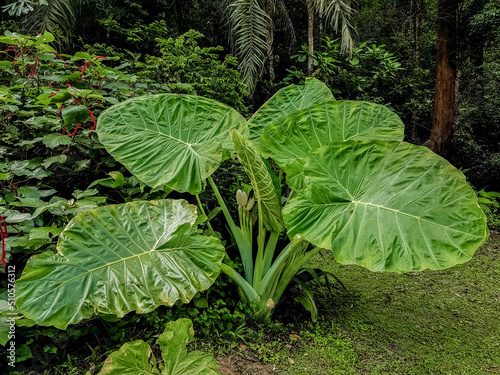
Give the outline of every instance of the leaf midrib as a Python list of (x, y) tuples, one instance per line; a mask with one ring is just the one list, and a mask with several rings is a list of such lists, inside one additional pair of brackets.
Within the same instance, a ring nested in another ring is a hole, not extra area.
[[(136, 254), (132, 256), (125, 258), (97, 267), (93, 269), (90, 269), (70, 279), (64, 281), (57, 286), (56, 289), (59, 289), (68, 283), (104, 268), (113, 266), (112, 265), (125, 262), (133, 258), (139, 258), (145, 255), (153, 254), (151, 253), (155, 252), (162, 253), (175, 251), (180, 250), (188, 249), (188, 247), (175, 247), (177, 248), (172, 248), (161, 250), (152, 249), (152, 250), (140, 254)], [(25, 306), (43, 297), (49, 293), (53, 293), (53, 290), (50, 291), (38, 296), (30, 301), (30, 303), (25, 304)], [(59, 280), (45, 279), (47, 281), (57, 281)], [(67, 265), (72, 265), (71, 263)]]
[[(343, 204), (351, 204), (370, 207), (381, 209), (405, 216), (424, 222), (454, 231), (455, 231), (469, 235), (471, 235), (470, 233), (458, 230), (449, 226), (442, 225), (442, 224), (425, 219), (419, 216), (414, 215), (385, 206), (375, 204), (370, 202), (356, 201), (352, 200)], [(315, 204), (315, 206), (337, 206), (343, 203), (337, 202), (335, 202), (337, 203), (327, 204), (323, 203), (319, 204)], [(482, 236), (472, 235), (474, 237), (480, 237)]]

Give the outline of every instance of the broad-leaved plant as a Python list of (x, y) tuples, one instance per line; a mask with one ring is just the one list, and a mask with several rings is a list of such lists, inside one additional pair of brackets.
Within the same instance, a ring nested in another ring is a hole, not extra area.
[[(60, 235), (56, 253), (48, 252), (32, 257), (17, 284), (17, 303), (22, 314), (40, 324), (64, 328), (96, 313), (123, 316), (131, 311), (148, 312), (160, 305), (172, 306), (177, 300), (188, 302), (197, 292), (209, 288), (222, 270), (236, 282), (255, 319), (261, 320), (271, 316), (287, 285), (312, 257), (323, 249), (330, 249), (339, 263), (361, 265), (371, 270), (399, 272), (446, 268), (467, 261), (487, 236), (486, 218), (462, 173), (427, 148), (403, 142), (404, 126), (398, 116), (382, 105), (353, 101), (336, 101), (328, 88), (317, 79), (307, 79), (304, 86), (293, 85), (280, 90), (247, 121), (231, 107), (199, 96), (168, 94), (144, 96), (114, 105), (99, 116), (97, 130), (100, 141), (113, 157), (144, 183), (152, 187), (164, 187), (196, 196), (202, 214), (200, 195), (209, 184), (218, 201), (245, 269), (241, 275), (233, 267), (219, 238), (198, 233), (198, 208), (183, 200), (138, 201), (96, 208), (76, 216)], [(235, 151), (251, 183), (253, 195), (239, 194), (238, 220), (232, 217), (212, 177), (219, 165)], [(266, 158), (272, 158), (281, 169), (279, 176), (274, 173)]]

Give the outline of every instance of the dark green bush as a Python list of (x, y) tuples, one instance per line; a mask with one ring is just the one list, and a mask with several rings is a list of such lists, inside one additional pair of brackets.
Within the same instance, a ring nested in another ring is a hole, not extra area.
[(167, 84), (174, 92), (193, 93), (220, 101), (231, 106), (244, 115), (249, 111), (244, 105), (245, 87), (241, 81), (240, 74), (236, 69), (237, 65), (237, 59), (229, 54), (221, 59), (222, 47), (200, 47), (197, 40), (204, 36), (197, 31), (191, 30), (177, 38), (156, 38), (160, 56), (147, 55), (144, 62), (137, 63), (138, 77)]

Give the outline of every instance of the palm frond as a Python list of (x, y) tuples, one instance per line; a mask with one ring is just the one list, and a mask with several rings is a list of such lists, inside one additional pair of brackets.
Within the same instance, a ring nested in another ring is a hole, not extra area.
[[(273, 29), (273, 23), (271, 18), (262, 5), (260, 1), (256, 0), (237, 0), (230, 3), (228, 9), (229, 13), (228, 20), (230, 31), (230, 40), (234, 53), (238, 57), (239, 63), (238, 69), (242, 74), (243, 81), (247, 86), (247, 90), (250, 96), (253, 94), (258, 79), (262, 73), (268, 47), (268, 37)], [(272, 5), (272, 1), (270, 3), (266, 5)]]
[(48, 5), (38, 5), (35, 10), (25, 21), (29, 26), (31, 31), (35, 31), (39, 32), (48, 31), (60, 36), (63, 40), (63, 42), (68, 40), (73, 34), (73, 30), (75, 26), (79, 10), (84, 3), (90, 2), (90, 0), (47, 0)]
[(330, 0), (306, 0), (306, 2), (307, 6), (315, 10), (315, 11), (320, 17), (324, 16), (330, 2)]
[(341, 37), (341, 52), (345, 53), (346, 52), (351, 53), (354, 47), (354, 43), (352, 35), (354, 30), (349, 20), (354, 16), (355, 11), (351, 4), (351, 0), (331, 0), (327, 1), (323, 0), (312, 0), (319, 2), (328, 2), (323, 14), (327, 22), (335, 31), (339, 31), (339, 26), (341, 25), (340, 29)]

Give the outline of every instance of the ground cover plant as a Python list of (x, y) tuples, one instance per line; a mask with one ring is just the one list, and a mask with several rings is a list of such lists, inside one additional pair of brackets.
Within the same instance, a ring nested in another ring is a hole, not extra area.
[[(85, 212), (74, 218), (60, 236), (57, 253), (47, 252), (31, 258), (17, 284), (17, 304), (23, 315), (41, 325), (51, 325), (63, 329), (97, 313), (122, 316), (131, 311), (150, 312), (160, 305), (172, 305), (178, 300), (186, 303), (198, 292), (209, 288), (222, 270), (238, 285), (254, 320), (262, 321), (271, 316), (286, 287), (303, 266), (323, 248), (333, 250), (337, 261), (347, 264), (359, 264), (371, 270), (408, 271), (445, 268), (468, 260), (487, 236), (486, 217), (478, 206), (476, 196), (459, 171), (427, 149), (402, 142), (404, 126), (396, 115), (383, 106), (367, 102), (335, 101), (329, 90), (319, 81), (310, 78), (304, 86), (290, 86), (277, 93), (246, 122), (235, 110), (215, 101), (195, 96), (165, 94), (134, 99), (112, 107), (99, 117), (97, 129), (101, 143), (140, 180), (154, 188), (161, 186), (183, 193), (197, 195), (204, 191), (207, 179), (217, 198), (242, 260), (242, 276), (224, 258), (229, 257), (210, 224), (198, 196), (200, 217), (195, 207), (184, 200), (135, 201), (120, 205), (106, 206)], [(251, 182), (253, 200), (239, 192), (239, 227), (235, 224), (211, 176), (225, 157), (235, 151)], [(282, 211), (279, 181), (260, 154), (274, 159), (286, 174), (288, 186), (292, 191)], [(288, 238), (279, 252), (280, 234), (286, 226)], [(305, 304), (316, 318), (313, 299), (305, 298)], [(204, 224), (208, 232), (200, 234), (196, 224)], [(258, 139), (259, 150), (248, 138)], [(250, 215), (254, 206), (256, 222)]]
[(157, 366), (156, 361), (148, 344), (140, 339), (136, 341), (124, 344), (119, 350), (114, 352), (105, 360), (104, 365), (99, 374), (114, 374), (119, 375), (143, 373), (145, 374), (186, 375), (197, 375), (195, 374), (215, 375), (219, 373), (215, 370), (218, 366), (211, 356), (196, 352), (187, 353), (186, 346), (193, 340), (194, 334), (192, 322), (188, 319), (178, 319), (167, 324), (164, 331), (158, 338), (158, 345), (160, 346), (163, 359), (163, 364)]

